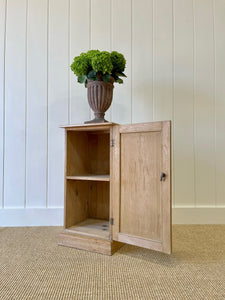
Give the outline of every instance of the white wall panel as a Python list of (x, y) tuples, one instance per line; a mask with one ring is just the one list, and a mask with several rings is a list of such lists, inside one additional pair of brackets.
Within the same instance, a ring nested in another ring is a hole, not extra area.
[(64, 130), (58, 127), (62, 124), (68, 123), (68, 70), (69, 66), (68, 59), (68, 23), (69, 11), (68, 9), (69, 1), (53, 0), (49, 0), (49, 29), (48, 36), (49, 40), (48, 49), (48, 192), (47, 207), (57, 207), (63, 205), (64, 189), (63, 183), (64, 173)]
[(154, 75), (154, 86), (153, 84), (154, 92), (153, 105), (154, 113), (154, 120), (171, 120), (173, 117), (173, 0), (158, 0), (154, 2), (154, 35), (154, 59), (153, 63)]
[(132, 1), (132, 66), (131, 64), (132, 72), (132, 101), (132, 123), (143, 122), (153, 121), (153, 94), (154, 76), (153, 63), (154, 59), (153, 46), (153, 0), (142, 0), (138, 1)]
[[(70, 0), (70, 38), (69, 61), (70, 66), (75, 56), (79, 56), (81, 52), (88, 52), (90, 45), (90, 0), (83, 0), (82, 2), (79, 0)], [(73, 72), (69, 69), (69, 77), (70, 99), (69, 103), (70, 123), (82, 123), (90, 119), (90, 111), (87, 99), (87, 90), (82, 83), (82, 85), (77, 82), (77, 78)]]
[(4, 207), (24, 207), (25, 197), (25, 136), (26, 102), (26, 4), (26, 0), (16, 1), (18, 0), (7, 0), (7, 8), (6, 41), (5, 68), (5, 148), (4, 189)]
[(131, 91), (132, 69), (131, 67), (132, 63), (131, 51), (132, 43), (132, 28), (131, 13), (132, 5), (131, 0), (126, 0), (122, 1), (118, 0), (113, 0), (112, 3), (112, 50), (118, 51), (124, 55), (127, 62), (125, 72), (128, 78), (124, 78), (124, 84), (114, 83), (114, 91), (112, 107), (112, 118), (113, 122), (120, 123), (131, 123)]
[(194, 30), (193, 17), (193, 2), (185, 0), (175, 0), (174, 3), (174, 121), (174, 173), (174, 193), (175, 205), (184, 205), (188, 203), (190, 205), (195, 205), (195, 164), (194, 141), (194, 64), (193, 66), (194, 58), (194, 38), (193, 34)]
[[(97, 49), (103, 51), (111, 51), (111, 1), (113, 0), (92, 0), (90, 1), (91, 5), (91, 13), (90, 17), (91, 23), (91, 38), (90, 45), (91, 49)], [(105, 115), (105, 119), (109, 121), (111, 121), (111, 106), (106, 113)], [(91, 110), (91, 118), (94, 118), (94, 114)]]
[(215, 157), (214, 114), (215, 116), (214, 107), (214, 55), (213, 32), (213, 0), (199, 0), (194, 2), (194, 23), (195, 29), (194, 46), (195, 62), (194, 60), (195, 83), (195, 118), (194, 123), (196, 127), (195, 145), (196, 149), (196, 204), (197, 206), (214, 204), (215, 198)]
[(47, 0), (29, 0), (28, 3), (27, 38), (27, 135), (26, 158), (26, 207), (46, 207), (47, 176), (47, 96), (47, 32), (48, 4)]
[(5, 29), (6, 21), (5, 23), (6, 7), (6, 1), (4, 0), (0, 0), (0, 208), (2, 208), (3, 204), (4, 178), (3, 174), (4, 166), (4, 118), (5, 96), (5, 83), (4, 85), (5, 79)]
[[(225, 74), (225, 0), (42, 0), (0, 0), (0, 209), (0, 225), (13, 225), (17, 219), (19, 224), (33, 225), (31, 218), (42, 211), (52, 220), (56, 217), (56, 225), (59, 221), (57, 207), (63, 207), (64, 148), (64, 131), (59, 128), (60, 124), (83, 122), (91, 117), (86, 95), (87, 91), (77, 80), (70, 67), (74, 57), (89, 49), (116, 50), (123, 53), (127, 61), (126, 78), (124, 85), (115, 84), (112, 108), (107, 113), (106, 118), (118, 123), (143, 122), (172, 119), (173, 165), (173, 186), (174, 222), (197, 223), (217, 223), (216, 216), (220, 208), (225, 206), (225, 86), (224, 82)], [(219, 213), (219, 222), (224, 222), (223, 214)], [(40, 219), (40, 225), (48, 224)], [(19, 221), (24, 217), (25, 223)]]
[(225, 40), (224, 36), (225, 28), (225, 0), (215, 0), (214, 3), (215, 21), (214, 26), (215, 48), (215, 109), (215, 123), (216, 145), (216, 205), (225, 205)]

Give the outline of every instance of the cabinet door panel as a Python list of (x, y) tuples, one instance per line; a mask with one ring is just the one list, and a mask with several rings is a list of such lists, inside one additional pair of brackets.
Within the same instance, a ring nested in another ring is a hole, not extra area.
[[(171, 253), (171, 207), (170, 174), (170, 121), (158, 122), (128, 125), (114, 126), (113, 131), (115, 143), (113, 154), (113, 214), (114, 218), (113, 235), (113, 239), (119, 241), (167, 253)], [(162, 172), (166, 175), (160, 182)]]

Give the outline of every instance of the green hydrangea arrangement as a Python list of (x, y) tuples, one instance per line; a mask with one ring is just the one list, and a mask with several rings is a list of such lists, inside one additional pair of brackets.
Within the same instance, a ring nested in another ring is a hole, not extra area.
[(110, 53), (106, 51), (93, 50), (89, 50), (89, 51), (85, 53), (81, 53), (80, 56), (76, 56), (72, 64), (71, 65), (71, 69), (78, 78), (78, 82), (81, 83), (87, 84), (87, 79), (94, 80), (94, 81), (98, 80), (108, 82), (110, 82), (112, 76), (117, 83), (123, 83), (123, 80), (119, 77), (125, 77), (127, 76), (123, 73), (125, 69), (126, 65), (126, 61), (123, 54), (116, 52), (118, 51), (113, 51)]

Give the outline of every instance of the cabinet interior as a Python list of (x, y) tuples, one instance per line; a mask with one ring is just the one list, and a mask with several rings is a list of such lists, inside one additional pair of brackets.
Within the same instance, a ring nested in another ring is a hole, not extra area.
[(75, 176), (84, 175), (82, 176), (91, 175), (109, 175), (110, 171), (110, 150), (110, 135), (109, 131), (88, 131), (86, 132), (68, 131), (67, 136), (67, 176)]
[(68, 232), (105, 239), (110, 239), (109, 220), (109, 214), (110, 162), (110, 131), (68, 131), (67, 136), (66, 186), (65, 228)]

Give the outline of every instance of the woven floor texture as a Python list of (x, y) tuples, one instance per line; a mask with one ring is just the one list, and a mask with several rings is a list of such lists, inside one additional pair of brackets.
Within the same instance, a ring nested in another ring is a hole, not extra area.
[(114, 299), (194, 299), (213, 299), (220, 300), (225, 299), (225, 225), (174, 225), (173, 230), (173, 254), (170, 256), (134, 246), (125, 245), (111, 257), (85, 251), (64, 247), (57, 245), (57, 237), (62, 228), (56, 227), (0, 228), (0, 299), (97, 299), (101, 300)]

